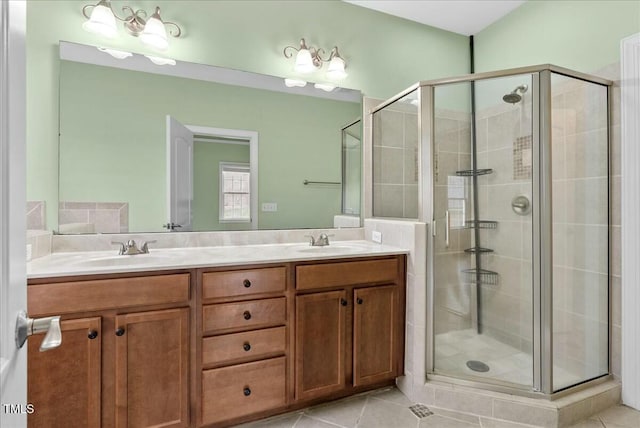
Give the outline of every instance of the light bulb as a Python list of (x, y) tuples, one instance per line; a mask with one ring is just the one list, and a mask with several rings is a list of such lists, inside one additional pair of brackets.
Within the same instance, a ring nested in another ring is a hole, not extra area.
[(345, 61), (341, 57), (336, 54), (329, 63), (326, 74), (328, 78), (335, 79), (342, 79), (348, 75), (345, 71)]
[(156, 12), (147, 20), (144, 28), (139, 37), (142, 42), (146, 45), (158, 50), (163, 51), (168, 48), (168, 43), (166, 30), (163, 22), (159, 14), (160, 9), (156, 7)]
[(314, 86), (317, 89), (324, 90), (322, 91), (330, 92), (334, 90), (335, 88), (335, 86), (334, 85), (318, 83), (315, 83)]
[(157, 65), (176, 65), (176, 61), (174, 59), (168, 58), (159, 57), (147, 55), (143, 55), (146, 57), (152, 62)]
[(118, 50), (102, 47), (97, 47), (98, 51), (104, 52), (110, 55), (115, 58), (120, 59), (124, 59), (133, 55), (131, 52), (124, 51)]
[(309, 73), (313, 71), (315, 67), (314, 68), (312, 57), (310, 51), (306, 49), (301, 48), (298, 52), (296, 56), (295, 67), (294, 66), (295, 71), (302, 73)]
[(106, 37), (113, 38), (117, 36), (116, 20), (108, 2), (101, 1), (92, 10), (89, 20), (83, 23), (82, 27), (86, 31)]

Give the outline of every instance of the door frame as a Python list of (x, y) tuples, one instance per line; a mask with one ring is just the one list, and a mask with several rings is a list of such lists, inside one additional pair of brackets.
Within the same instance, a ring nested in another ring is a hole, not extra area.
[[(219, 137), (228, 139), (249, 141), (249, 146), (250, 154), (249, 158), (250, 170), (250, 212), (251, 218), (250, 222), (252, 230), (257, 230), (259, 225), (258, 218), (258, 149), (259, 133), (256, 131), (211, 127), (207, 126), (191, 125), (185, 124), (185, 127), (190, 130), (195, 134)], [(237, 144), (245, 144), (240, 142)]]
[[(27, 383), (26, 348), (18, 349), (15, 344), (15, 324), (18, 311), (26, 308), (26, 97), (26, 0), (0, 2), (0, 5), (0, 137), (0, 233), (2, 237), (0, 244), (0, 355), (0, 425), (17, 427), (26, 426)], [(6, 410), (5, 403), (22, 406), (16, 412)]]
[(621, 40), (621, 176), (621, 258), (622, 311), (621, 320), (621, 361), (622, 399), (623, 403), (633, 408), (640, 409), (640, 364), (638, 360), (640, 345), (637, 340), (640, 333), (640, 314), (637, 309), (640, 305), (640, 289), (637, 285), (640, 279), (640, 267), (637, 262), (640, 255), (640, 221), (637, 214), (640, 209), (640, 200), (637, 190), (640, 185), (640, 174), (637, 167), (640, 162), (640, 149), (637, 144), (640, 139), (640, 69), (640, 33)]

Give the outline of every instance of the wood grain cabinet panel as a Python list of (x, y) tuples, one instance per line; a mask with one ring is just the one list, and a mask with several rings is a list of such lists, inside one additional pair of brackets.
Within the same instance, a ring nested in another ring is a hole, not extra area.
[(346, 292), (342, 290), (309, 294), (296, 297), (295, 365), (295, 399), (301, 400), (324, 396), (345, 388), (346, 316), (346, 309), (347, 305)]
[(209, 299), (224, 298), (256, 294), (274, 292), (284, 292), (286, 285), (286, 268), (282, 267), (275, 267), (273, 268), (252, 269), (218, 272), (207, 272), (202, 275), (202, 289), (203, 299)]
[(354, 387), (374, 383), (395, 377), (396, 373), (398, 353), (398, 336), (404, 330), (398, 328), (398, 324), (402, 321), (398, 319), (398, 294), (396, 286), (384, 286), (354, 290), (353, 358), (354, 370), (353, 381)]
[(228, 334), (219, 336), (204, 338), (202, 348), (202, 365), (218, 365), (255, 359), (284, 354), (286, 347), (286, 327), (272, 328), (239, 333)]
[(116, 395), (116, 427), (189, 427), (188, 385), (189, 379), (189, 308), (181, 308), (147, 312), (133, 313), (116, 316), (116, 377), (115, 381)]
[(34, 405), (35, 412), (27, 416), (29, 428), (45, 427), (50, 428), (89, 428), (100, 427), (101, 407), (101, 343), (102, 337), (100, 317), (65, 320), (61, 321), (62, 344), (57, 348), (44, 352), (38, 352), (44, 334), (37, 334), (28, 339), (28, 402)]
[(397, 280), (399, 272), (398, 260), (396, 257), (387, 259), (360, 261), (316, 264), (302, 265), (296, 267), (296, 289), (302, 290), (345, 286), (372, 283), (393, 282)]
[(203, 306), (203, 331), (208, 332), (227, 332), (233, 330), (268, 327), (272, 326), (283, 325), (286, 320), (286, 297), (256, 300), (209, 305)]
[(202, 423), (207, 424), (212, 424), (255, 413), (284, 406), (286, 402), (285, 384), (286, 374), (285, 357), (271, 359), (204, 371), (202, 378)]

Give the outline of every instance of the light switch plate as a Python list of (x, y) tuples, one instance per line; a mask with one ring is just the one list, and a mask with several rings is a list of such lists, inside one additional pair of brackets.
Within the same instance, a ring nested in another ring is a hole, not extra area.
[(277, 203), (273, 202), (268, 202), (270, 203), (262, 203), (262, 212), (277, 212)]
[(381, 244), (382, 242), (382, 233), (377, 231), (373, 231), (372, 234), (372, 241)]

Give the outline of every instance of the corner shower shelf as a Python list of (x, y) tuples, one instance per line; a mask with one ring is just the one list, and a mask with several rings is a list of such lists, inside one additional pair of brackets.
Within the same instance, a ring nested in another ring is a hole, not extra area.
[(493, 173), (493, 169), (476, 169), (474, 170), (464, 170), (456, 171), (456, 175), (459, 176), (463, 176), (468, 177), (485, 175)]
[(474, 247), (472, 248), (464, 249), (465, 253), (470, 253), (474, 254), (479, 253), (490, 253), (494, 251), (495, 250), (491, 249), (480, 247)]
[(466, 269), (461, 271), (466, 274), (470, 277), (469, 282), (477, 284), (496, 285), (498, 284), (498, 273), (496, 272), (483, 269), (472, 269)]
[(498, 222), (496, 221), (480, 220), (471, 220), (465, 222), (465, 228), (470, 229), (496, 229), (497, 227)]

